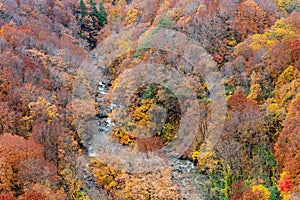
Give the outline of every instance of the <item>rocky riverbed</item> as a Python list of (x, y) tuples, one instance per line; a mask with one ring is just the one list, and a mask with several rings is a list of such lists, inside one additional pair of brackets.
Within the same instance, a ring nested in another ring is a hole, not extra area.
[[(192, 200), (205, 199), (207, 191), (205, 191), (205, 183), (208, 178), (204, 175), (199, 172), (196, 165), (192, 161), (172, 156), (167, 157), (167, 165), (173, 168), (171, 175), (172, 181), (178, 186), (181, 197), (181, 199), (187, 199)], [(96, 101), (98, 102), (99, 108), (98, 119), (99, 123), (98, 132), (96, 137), (94, 137), (94, 141), (101, 140), (101, 137), (105, 136), (109, 136), (112, 129), (115, 124), (111, 120), (107, 115), (116, 107), (118, 107), (118, 105), (111, 104), (107, 105), (107, 102), (104, 101), (109, 92), (111, 85), (109, 81), (104, 80), (100, 80), (98, 84)], [(97, 145), (92, 145), (94, 146), (89, 147), (89, 157), (96, 157), (98, 152)]]

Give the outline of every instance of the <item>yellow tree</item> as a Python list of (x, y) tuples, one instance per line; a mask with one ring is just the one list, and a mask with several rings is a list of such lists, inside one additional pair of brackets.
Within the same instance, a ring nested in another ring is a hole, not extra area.
[(59, 116), (58, 114), (57, 107), (54, 105), (53, 105), (44, 98), (43, 97), (39, 97), (37, 101), (29, 103), (28, 108), (29, 106), (30, 112), (30, 118), (34, 119), (36, 122), (39, 121), (44, 121), (48, 123), (52, 123), (56, 120), (57, 120)]

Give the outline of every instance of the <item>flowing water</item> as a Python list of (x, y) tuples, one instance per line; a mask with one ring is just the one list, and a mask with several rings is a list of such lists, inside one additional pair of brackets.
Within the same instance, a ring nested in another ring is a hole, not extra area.
[[(173, 168), (171, 175), (172, 181), (178, 186), (180, 193), (182, 199), (192, 200), (205, 199), (207, 191), (205, 191), (205, 184), (208, 179), (205, 175), (201, 174), (197, 168), (197, 167), (192, 161), (175, 157), (170, 155), (167, 160), (167, 165)], [(105, 106), (103, 100), (104, 102), (105, 97), (109, 92), (111, 84), (103, 80), (98, 83), (97, 96), (96, 100), (99, 106), (99, 112), (98, 116), (99, 118), (99, 124), (97, 136), (93, 137), (95, 141), (100, 140), (102, 136), (108, 136), (110, 133), (114, 125), (110, 118), (108, 118), (107, 113), (110, 113), (117, 105), (110, 104), (109, 106)], [(89, 157), (97, 157), (97, 146), (90, 146), (89, 149)]]

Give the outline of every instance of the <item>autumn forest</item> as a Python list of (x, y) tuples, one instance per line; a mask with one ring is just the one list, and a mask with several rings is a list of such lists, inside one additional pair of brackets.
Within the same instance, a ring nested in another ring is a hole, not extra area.
[(300, 200), (300, 0), (0, 0), (0, 200), (203, 200)]

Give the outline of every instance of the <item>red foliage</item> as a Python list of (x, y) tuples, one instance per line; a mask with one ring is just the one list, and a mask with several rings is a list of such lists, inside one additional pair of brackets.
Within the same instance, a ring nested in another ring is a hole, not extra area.
[(242, 113), (246, 111), (258, 111), (259, 109), (258, 103), (255, 101), (251, 99), (246, 98), (244, 95), (237, 91), (236, 91), (234, 95), (229, 98), (228, 102), (228, 106), (230, 110), (236, 112), (240, 112)]
[(246, 98), (245, 96), (238, 91), (236, 91), (234, 95), (229, 98), (228, 103), (228, 113), (229, 117), (225, 124), (225, 130), (232, 134), (240, 134), (241, 138), (241, 142), (245, 141), (252, 142), (247, 139), (251, 139), (253, 144), (255, 138), (254, 135), (260, 131), (259, 129), (260, 127), (259, 119), (261, 115), (259, 111), (259, 107), (257, 102), (251, 99)]
[(24, 193), (23, 200), (46, 200), (46, 196), (41, 193), (38, 192), (34, 190), (29, 193), (25, 194)]
[(290, 189), (292, 185), (291, 180), (285, 175), (284, 175), (282, 180), (279, 181), (279, 189), (283, 192), (288, 192)]
[(138, 138), (137, 137), (136, 142), (138, 146), (138, 151), (143, 152), (152, 152), (161, 149), (163, 146), (162, 139), (159, 137), (153, 136), (155, 137), (142, 138)]
[(17, 199), (9, 194), (0, 194), (0, 200), (15, 200)]

